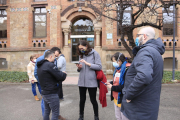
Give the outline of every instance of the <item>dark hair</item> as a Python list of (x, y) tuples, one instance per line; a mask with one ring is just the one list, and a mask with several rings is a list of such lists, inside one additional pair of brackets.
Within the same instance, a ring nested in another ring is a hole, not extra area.
[[(80, 40), (77, 47), (77, 52), (81, 59), (82, 57), (83, 59), (83, 55), (88, 55), (88, 53), (92, 51), (91, 47), (88, 42), (84, 40)], [(79, 49), (79, 45), (85, 46), (86, 47), (87, 45), (87, 49), (85, 53), (86, 54), (81, 53), (81, 51)]]
[(50, 55), (54, 54), (54, 51), (50, 50), (49, 50), (45, 52), (45, 54), (44, 58), (48, 58)]
[(31, 55), (30, 57), (30, 61), (35, 57), (37, 56), (35, 55)]
[[(114, 57), (117, 62), (119, 56), (119, 60), (121, 60), (123, 64), (124, 61), (127, 61), (128, 63), (132, 63), (132, 59), (130, 58), (125, 57), (123, 53), (117, 52), (114, 55), (111, 56), (111, 62), (113, 57)], [(120, 54), (121, 54), (121, 55)], [(120, 55), (120, 56), (119, 55)]]
[(58, 53), (61, 54), (61, 50), (57, 47), (54, 47), (50, 49), (55, 52), (56, 51), (60, 52)]

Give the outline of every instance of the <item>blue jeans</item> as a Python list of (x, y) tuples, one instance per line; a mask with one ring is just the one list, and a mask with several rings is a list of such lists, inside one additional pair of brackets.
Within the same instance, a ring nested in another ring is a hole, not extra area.
[(43, 120), (50, 120), (49, 116), (52, 109), (52, 115), (51, 120), (58, 120), (59, 113), (59, 109), (60, 105), (59, 102), (59, 98), (58, 94), (51, 94), (47, 95), (41, 95), (43, 96), (45, 108)]
[(38, 82), (34, 82), (34, 84), (31, 83), (32, 87), (32, 92), (35, 97), (37, 95), (36, 90), (36, 84), (38, 87), (40, 95), (41, 93), (41, 88), (39, 83)]

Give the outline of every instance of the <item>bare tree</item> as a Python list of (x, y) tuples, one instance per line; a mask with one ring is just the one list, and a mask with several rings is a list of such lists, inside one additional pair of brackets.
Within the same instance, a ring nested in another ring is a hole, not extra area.
[[(126, 49), (130, 55), (132, 57), (133, 57), (132, 50), (135, 47), (135, 43), (133, 37), (133, 30), (136, 28), (144, 26), (151, 26), (160, 30), (162, 30), (161, 29), (163, 25), (162, 8), (169, 16), (168, 11), (169, 13), (169, 7), (173, 5), (173, 3), (178, 4), (180, 4), (180, 1), (176, 0), (175, 1), (177, 2), (173, 2), (173, 0), (165, 0), (167, 1), (159, 0), (95, 0), (93, 1), (87, 0), (89, 7), (93, 8), (94, 11), (97, 16), (102, 17), (102, 16), (107, 18), (113, 21), (117, 21), (118, 27), (120, 30), (121, 41), (123, 45)], [(124, 38), (126, 34), (129, 42), (131, 46), (128, 46)], [(129, 15), (125, 12), (129, 10), (131, 10), (130, 14)], [(113, 16), (110, 14), (114, 13), (117, 15)]]

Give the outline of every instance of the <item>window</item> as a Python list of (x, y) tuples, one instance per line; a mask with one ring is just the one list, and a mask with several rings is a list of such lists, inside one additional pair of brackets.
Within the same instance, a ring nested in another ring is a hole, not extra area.
[[(172, 36), (173, 34), (173, 6), (169, 6), (171, 7), (167, 8), (169, 15), (167, 13), (163, 8), (163, 35), (166, 36)], [(175, 28), (175, 31), (177, 31), (177, 28)], [(177, 33), (178, 32), (175, 32), (175, 36)], [(177, 24), (176, 20), (175, 19), (176, 24)], [(176, 26), (178, 25), (174, 25)], [(176, 18), (176, 15), (175, 16)]]
[[(167, 58), (164, 58), (164, 69), (167, 70), (172, 70), (173, 66), (172, 68), (173, 62), (173, 58), (171, 57)], [(178, 62), (176, 57), (175, 60), (175, 69), (178, 69)]]
[(7, 14), (5, 10), (0, 10), (0, 38), (7, 38)]
[[(122, 24), (123, 26), (127, 26), (131, 25), (131, 14), (132, 10), (131, 12), (131, 7), (129, 7), (125, 9), (123, 15), (123, 23)], [(120, 35), (121, 33), (119, 26), (119, 22), (117, 22), (117, 29), (118, 27), (117, 31), (117, 35)], [(120, 14), (118, 11), (117, 13), (117, 17), (119, 20), (120, 16)], [(125, 35), (127, 35), (127, 30), (125, 30)], [(119, 10), (120, 8), (121, 7), (116, 8)]]
[(94, 28), (93, 24), (91, 20), (84, 18), (82, 18), (74, 22), (72, 26), (71, 35), (94, 35)]
[(48, 0), (34, 0), (34, 2), (37, 2), (46, 1)]
[(5, 5), (6, 5), (6, 0), (0, 0), (0, 4)]
[(46, 8), (35, 8), (34, 11), (34, 33), (33, 31), (34, 37), (46, 37), (47, 30), (45, 29), (47, 29), (46, 24), (46, 15), (47, 13)]

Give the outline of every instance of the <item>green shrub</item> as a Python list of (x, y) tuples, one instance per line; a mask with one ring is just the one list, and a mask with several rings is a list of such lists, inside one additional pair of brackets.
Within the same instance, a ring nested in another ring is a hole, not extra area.
[[(172, 77), (172, 71), (164, 71), (163, 79), (162, 82), (165, 83), (171, 83)], [(180, 80), (180, 71), (175, 71), (175, 80)]]
[[(16, 82), (20, 83), (18, 82), (28, 81), (28, 77), (27, 72), (23, 72), (9, 71), (0, 71), (0, 82)], [(172, 77), (172, 71), (164, 71), (164, 73), (162, 83), (171, 83)], [(175, 80), (180, 80), (180, 71), (175, 71)]]
[(29, 80), (28, 79), (28, 77), (27, 72), (23, 72), (9, 71), (0, 71), (0, 82), (19, 82), (17, 83), (21, 82)]

